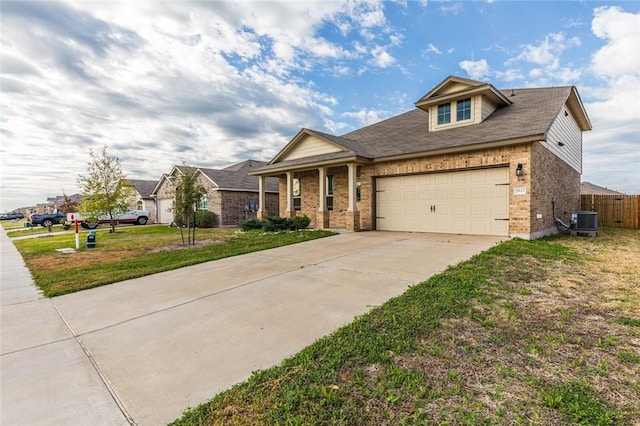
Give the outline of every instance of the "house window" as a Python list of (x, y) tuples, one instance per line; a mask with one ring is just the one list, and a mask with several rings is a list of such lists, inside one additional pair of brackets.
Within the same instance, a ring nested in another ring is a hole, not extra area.
[(448, 103), (444, 104), (438, 105), (438, 123), (439, 125), (444, 124), (446, 124), (451, 122), (451, 103)]
[(356, 202), (360, 202), (361, 200), (361, 183), (362, 182), (358, 181), (356, 183)]
[(139, 210), (143, 210), (143, 204), (142, 200), (139, 200), (136, 205), (136, 209)]
[(293, 190), (293, 208), (298, 211), (301, 210), (301, 188), (300, 179), (295, 178), (292, 180)]
[(198, 210), (208, 210), (208, 199), (207, 195), (203, 195), (200, 199), (198, 205)]
[(467, 98), (459, 101), (457, 101), (457, 121), (467, 120), (471, 119), (471, 99)]
[(333, 175), (327, 175), (326, 178), (326, 206), (328, 210), (333, 210)]

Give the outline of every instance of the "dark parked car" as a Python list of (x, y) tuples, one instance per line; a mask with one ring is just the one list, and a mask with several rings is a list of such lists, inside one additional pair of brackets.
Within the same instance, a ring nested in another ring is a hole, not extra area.
[(22, 219), (25, 217), (23, 213), (16, 212), (18, 213), (5, 213), (0, 215), (0, 220), (17, 220)]
[(46, 227), (52, 226), (52, 225), (61, 223), (62, 220), (66, 221), (67, 215), (63, 213), (54, 213), (50, 214), (32, 214), (30, 217), (30, 221), (32, 226), (39, 225)]

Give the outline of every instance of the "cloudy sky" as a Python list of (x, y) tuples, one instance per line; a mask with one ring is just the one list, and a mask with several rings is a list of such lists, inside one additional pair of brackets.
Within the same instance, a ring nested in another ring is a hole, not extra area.
[(0, 90), (1, 211), (43, 202), (50, 196), (77, 192), (76, 176), (86, 171), (89, 149), (101, 150), (106, 144), (109, 153), (119, 158), (129, 178), (156, 180), (181, 162), (204, 167), (223, 167), (248, 158), (270, 160), (303, 126), (338, 135), (414, 108), (413, 103), (450, 74), (489, 82), (500, 89), (576, 85), (595, 129), (584, 136), (583, 180), (628, 193), (640, 193), (640, 2), (392, 1), (345, 2), (331, 1), (209, 1), (102, 1), (36, 2), (3, 0), (0, 6), (1, 25)]

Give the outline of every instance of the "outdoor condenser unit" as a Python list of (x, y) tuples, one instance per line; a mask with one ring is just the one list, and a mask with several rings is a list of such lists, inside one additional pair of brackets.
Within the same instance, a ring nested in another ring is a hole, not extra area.
[(597, 231), (598, 227), (598, 213), (591, 211), (578, 211), (571, 214), (570, 225), (571, 230), (578, 232), (593, 232)]

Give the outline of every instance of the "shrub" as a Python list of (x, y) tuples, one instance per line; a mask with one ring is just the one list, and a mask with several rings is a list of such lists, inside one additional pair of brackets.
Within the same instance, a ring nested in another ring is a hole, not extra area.
[(289, 218), (284, 218), (277, 216), (271, 216), (262, 220), (256, 219), (252, 219), (245, 221), (239, 223), (239, 227), (244, 231), (257, 230), (262, 230), (266, 232), (274, 232), (304, 229), (310, 225), (310, 219), (305, 215), (301, 216), (298, 216), (293, 219)]
[(264, 224), (262, 220), (256, 219), (249, 219), (251, 220), (244, 221), (239, 223), (239, 227), (244, 231), (254, 230), (259, 229), (263, 229)]
[(212, 228), (216, 226), (216, 217), (214, 213), (210, 211), (206, 210), (198, 210), (196, 213), (196, 220), (195, 218), (196, 227), (201, 228)]
[(264, 223), (263, 230), (267, 232), (274, 232), (290, 230), (294, 230), (294, 221), (289, 218), (284, 218), (277, 216), (268, 217)]
[(309, 226), (310, 222), (310, 220), (308, 216), (304, 215), (300, 216), (297, 216), (293, 219), (294, 225), (295, 230), (304, 229), (305, 229)]

